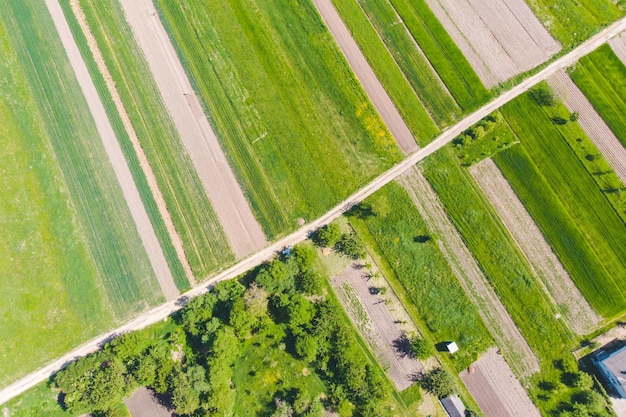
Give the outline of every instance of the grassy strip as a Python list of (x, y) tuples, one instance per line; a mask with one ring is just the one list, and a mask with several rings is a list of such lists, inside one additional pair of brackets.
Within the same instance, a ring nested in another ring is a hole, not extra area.
[(160, 292), (154, 274), (94, 125), (92, 119), (56, 32), (49, 29), (54, 26), (43, 3), (33, 0), (17, 2), (2, 0), (3, 19), (14, 47), (17, 52), (33, 90), (33, 94), (41, 111), (57, 159), (64, 174), (83, 234), (97, 264), (99, 273), (116, 315), (121, 318), (126, 317), (161, 299)]
[(619, 58), (615, 55), (609, 45), (605, 44), (590, 54), (580, 59), (570, 74), (571, 78), (585, 95), (598, 113), (604, 120), (622, 144), (626, 147), (626, 120), (623, 115), (626, 107), (626, 68)]
[(349, 1), (343, 1), (333, 0), (334, 5), (373, 70), (391, 98), (413, 134), (417, 138), (420, 145), (424, 147), (438, 133), (438, 129), (410, 84), (400, 69), (389, 51), (357, 2), (353, 0)]
[(252, 0), (208, 1), (194, 0), (184, 3), (159, 0), (157, 4), (182, 58), (210, 114), (214, 126), (238, 177), (266, 234), (272, 237), (294, 228), (298, 218), (311, 219), (326, 211), (331, 206), (401, 158), (401, 153), (352, 73), (312, 4), (306, 0), (265, 2)]
[(189, 263), (196, 277), (203, 277), (234, 260), (225, 235), (175, 127), (168, 114), (156, 85), (129, 28), (119, 4), (114, 0), (99, 1), (83, 0), (81, 4), (102, 53), (145, 153), (154, 172), (175, 226), (181, 237)]
[(561, 322), (555, 319), (556, 312), (531, 271), (530, 267), (497, 216), (468, 173), (460, 167), (451, 147), (448, 146), (435, 154), (424, 162), (424, 174), (438, 194), (450, 218), (460, 233), (465, 243), (472, 252), (481, 268), (522, 333), (543, 365), (548, 364), (554, 359), (561, 357), (571, 345), (572, 335)]
[(361, 231), (365, 228), (393, 269), (394, 275), (399, 279), (411, 302), (419, 312), (420, 318), (432, 333), (436, 343), (453, 340), (457, 342), (461, 348), (458, 354), (451, 357), (458, 371), (462, 370), (478, 358), (479, 354), (487, 349), (493, 342), (475, 307), (464, 292), (457, 279), (437, 245), (435, 237), (431, 235), (424, 221), (403, 188), (395, 183), (391, 183), (366, 200), (364, 204), (370, 205), (375, 214), (361, 219), (351, 219), (357, 226), (357, 230)]
[(567, 49), (572, 48), (585, 40), (605, 26), (624, 15), (624, 6), (615, 4), (615, 2), (608, 0), (561, 0), (557, 2), (550, 0), (527, 0), (528, 4), (552, 35)]
[(458, 104), (465, 113), (476, 109), (488, 100), (491, 96), (461, 51), (431, 10), (425, 0), (389, 0), (416, 41)]
[(537, 168), (521, 146), (515, 146), (497, 154), (493, 158), (551, 246), (574, 281), (596, 312), (606, 317), (615, 315), (624, 309), (626, 301), (611, 277), (595, 255), (592, 247)]
[(461, 111), (451, 94), (447, 91), (438, 74), (431, 66), (428, 60), (411, 36), (407, 28), (399, 18), (392, 5), (388, 1), (368, 0), (357, 0), (378, 32), (397, 63), (438, 126), (442, 127), (448, 125), (460, 115)]
[(544, 111), (527, 94), (502, 107), (501, 111), (513, 131), (521, 141), (526, 151), (536, 166), (541, 167), (544, 177), (585, 237), (590, 242), (603, 266), (614, 279), (623, 294), (626, 290), (626, 243), (624, 237), (624, 223), (576, 156), (574, 152), (562, 138), (562, 134)]

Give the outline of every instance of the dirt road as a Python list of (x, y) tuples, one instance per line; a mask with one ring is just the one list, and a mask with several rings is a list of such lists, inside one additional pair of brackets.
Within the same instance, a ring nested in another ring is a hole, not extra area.
[(85, 98), (96, 125), (99, 134), (137, 229), (159, 284), (165, 296), (169, 300), (176, 298), (180, 294), (174, 283), (172, 275), (141, 198), (125, 158), (94, 84), (73, 37), (58, 0), (46, 0), (46, 4), (53, 20)]
[(177, 129), (226, 235), (237, 258), (242, 258), (264, 247), (267, 242), (264, 234), (252, 211), (230, 166), (215, 134), (205, 115), (201, 104), (194, 91), (172, 44), (151, 0), (119, 0), (137, 42), (144, 55), (161, 94), (167, 109)]
[(622, 31), (626, 29), (626, 18), (624, 18), (594, 36), (538, 73), (512, 88), (445, 131), (429, 145), (417, 151), (381, 175), (317, 219), (288, 236), (257, 252), (216, 276), (212, 279), (197, 286), (177, 300), (173, 300), (141, 314), (131, 321), (116, 329), (85, 343), (69, 353), (19, 380), (0, 391), (0, 405), (30, 388), (45, 380), (51, 375), (63, 367), (67, 362), (96, 350), (101, 343), (115, 334), (140, 329), (164, 319), (169, 315), (183, 307), (187, 299), (206, 293), (209, 286), (223, 280), (235, 277), (274, 256), (276, 252), (286, 246), (295, 244), (307, 238), (310, 232), (326, 224), (342, 215), (346, 209), (366, 198), (431, 154), (435, 152), (484, 117), (558, 71), (571, 65), (581, 57), (589, 53)]

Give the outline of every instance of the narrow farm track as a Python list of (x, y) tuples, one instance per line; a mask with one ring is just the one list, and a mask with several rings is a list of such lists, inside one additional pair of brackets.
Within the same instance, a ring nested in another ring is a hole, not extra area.
[(192, 87), (183, 67), (151, 0), (119, 0), (137, 42), (142, 51), (186, 150), (237, 258), (241, 258), (257, 251), (267, 244), (265, 236), (250, 207), (230, 166), (215, 134)]
[(408, 155), (418, 149), (416, 141), (382, 85), (355, 42), (345, 24), (332, 4), (331, 0), (313, 0), (314, 4), (356, 76), (401, 149)]
[(626, 185), (626, 150), (608, 126), (596, 111), (582, 92), (564, 71), (559, 71), (552, 76), (547, 80), (549, 84), (554, 90), (557, 95), (561, 98), (568, 109), (579, 113), (579, 117), (578, 122), (588, 136), (602, 154), (607, 162), (615, 172), (622, 182)]
[(613, 24), (586, 41), (539, 72), (499, 96), (445, 131), (429, 145), (420, 149), (366, 185), (320, 217), (299, 230), (251, 255), (230, 268), (223, 271), (211, 279), (193, 288), (178, 299), (169, 301), (143, 313), (118, 328), (94, 338), (54, 361), (8, 386), (0, 391), (0, 404), (4, 403), (47, 379), (71, 361), (94, 351), (113, 336), (125, 332), (141, 329), (164, 319), (184, 306), (188, 299), (204, 294), (211, 286), (220, 281), (233, 278), (269, 259), (286, 246), (295, 244), (306, 239), (310, 232), (341, 216), (350, 207), (366, 198), (413, 167), (413, 166), (450, 142), (461, 133), (492, 112), (558, 71), (574, 64), (579, 58), (588, 54), (610, 39), (626, 29), (626, 18)]
[(163, 219), (169, 235), (178, 257), (185, 271), (188, 280), (192, 286), (195, 285), (195, 280), (186, 256), (184, 250), (182, 240), (176, 230), (167, 207), (165, 200), (159, 188), (155, 175), (144, 151), (140, 144), (139, 140), (110, 73), (105, 63), (104, 59), (93, 34), (90, 29), (83, 11), (78, 0), (71, 0), (70, 3), (72, 10), (86, 39), (90, 50), (100, 72), (104, 78), (107, 89), (110, 93), (137, 156), (141, 167), (156, 203), (159, 213)]
[(167, 300), (175, 299), (179, 294), (164, 254), (151, 223), (125, 158), (86, 65), (83, 60), (60, 5), (57, 0), (46, 0), (46, 5), (51, 15), (63, 45), (95, 122), (99, 134), (123, 194), (144, 246), (158, 282)]
[(555, 304), (567, 306), (564, 315), (570, 327), (577, 333), (582, 335), (590, 333), (595, 329), (599, 319), (586, 300), (575, 285), (530, 215), (492, 159), (486, 159), (471, 167), (470, 172), (498, 214), (516, 243), (530, 263), (535, 272), (542, 280), (541, 282)]
[(539, 370), (539, 363), (535, 355), (485, 276), (455, 227), (449, 219), (437, 195), (423, 175), (417, 166), (399, 178), (399, 183), (404, 187), (431, 231), (439, 237), (438, 244), (442, 252), (448, 261), (463, 288), (477, 308), (479, 313), (496, 342), (503, 351), (515, 373), (521, 377), (527, 377)]

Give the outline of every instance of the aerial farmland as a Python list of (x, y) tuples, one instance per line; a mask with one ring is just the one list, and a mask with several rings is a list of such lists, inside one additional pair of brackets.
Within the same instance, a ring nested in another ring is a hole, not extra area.
[(0, 407), (4, 416), (274, 416), (486, 416), (622, 416), (626, 406), (615, 383), (594, 362), (625, 345), (626, 291), (626, 6), (614, 1), (479, 0), (178, 0), (0, 0), (0, 129), (2, 133), (0, 221), (3, 306), (0, 310)]

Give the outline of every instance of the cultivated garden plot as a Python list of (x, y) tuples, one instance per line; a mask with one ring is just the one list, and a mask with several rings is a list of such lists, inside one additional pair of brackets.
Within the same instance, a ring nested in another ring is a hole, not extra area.
[(480, 408), (485, 417), (540, 417), (541, 413), (533, 403), (505, 360), (499, 353), (496, 348), (492, 348), (471, 366), (471, 371), (464, 371), (459, 374), (461, 378)]
[(626, 149), (597, 112), (589, 101), (567, 74), (561, 70), (547, 80), (548, 83), (570, 111), (575, 112), (579, 115), (578, 122), (588, 136), (602, 154), (604, 158), (622, 181), (622, 183), (626, 183)]
[(592, 332), (600, 320), (575, 285), (543, 236), (541, 232), (500, 171), (491, 159), (486, 159), (481, 162), (472, 166), (469, 170), (480, 187), (493, 206), (511, 235), (529, 261), (538, 276), (542, 279), (547, 291), (551, 296), (553, 300), (561, 309), (570, 327), (579, 334), (587, 334)]
[(529, 70), (546, 61), (561, 49), (559, 43), (555, 41), (534, 15), (524, 0), (500, 0), (494, 1), (472, 0), (428, 0), (429, 5), (468, 59), (483, 82), (488, 87), (496, 86), (518, 74)]
[(493, 337), (504, 352), (509, 362), (519, 377), (528, 377), (540, 369), (538, 360), (497, 295), (483, 274), (472, 254), (465, 245), (457, 230), (448, 218), (437, 196), (419, 169), (415, 168), (400, 178), (400, 183), (404, 186), (418, 210), (435, 234), (439, 237), (438, 244), (464, 289), (475, 305)]

